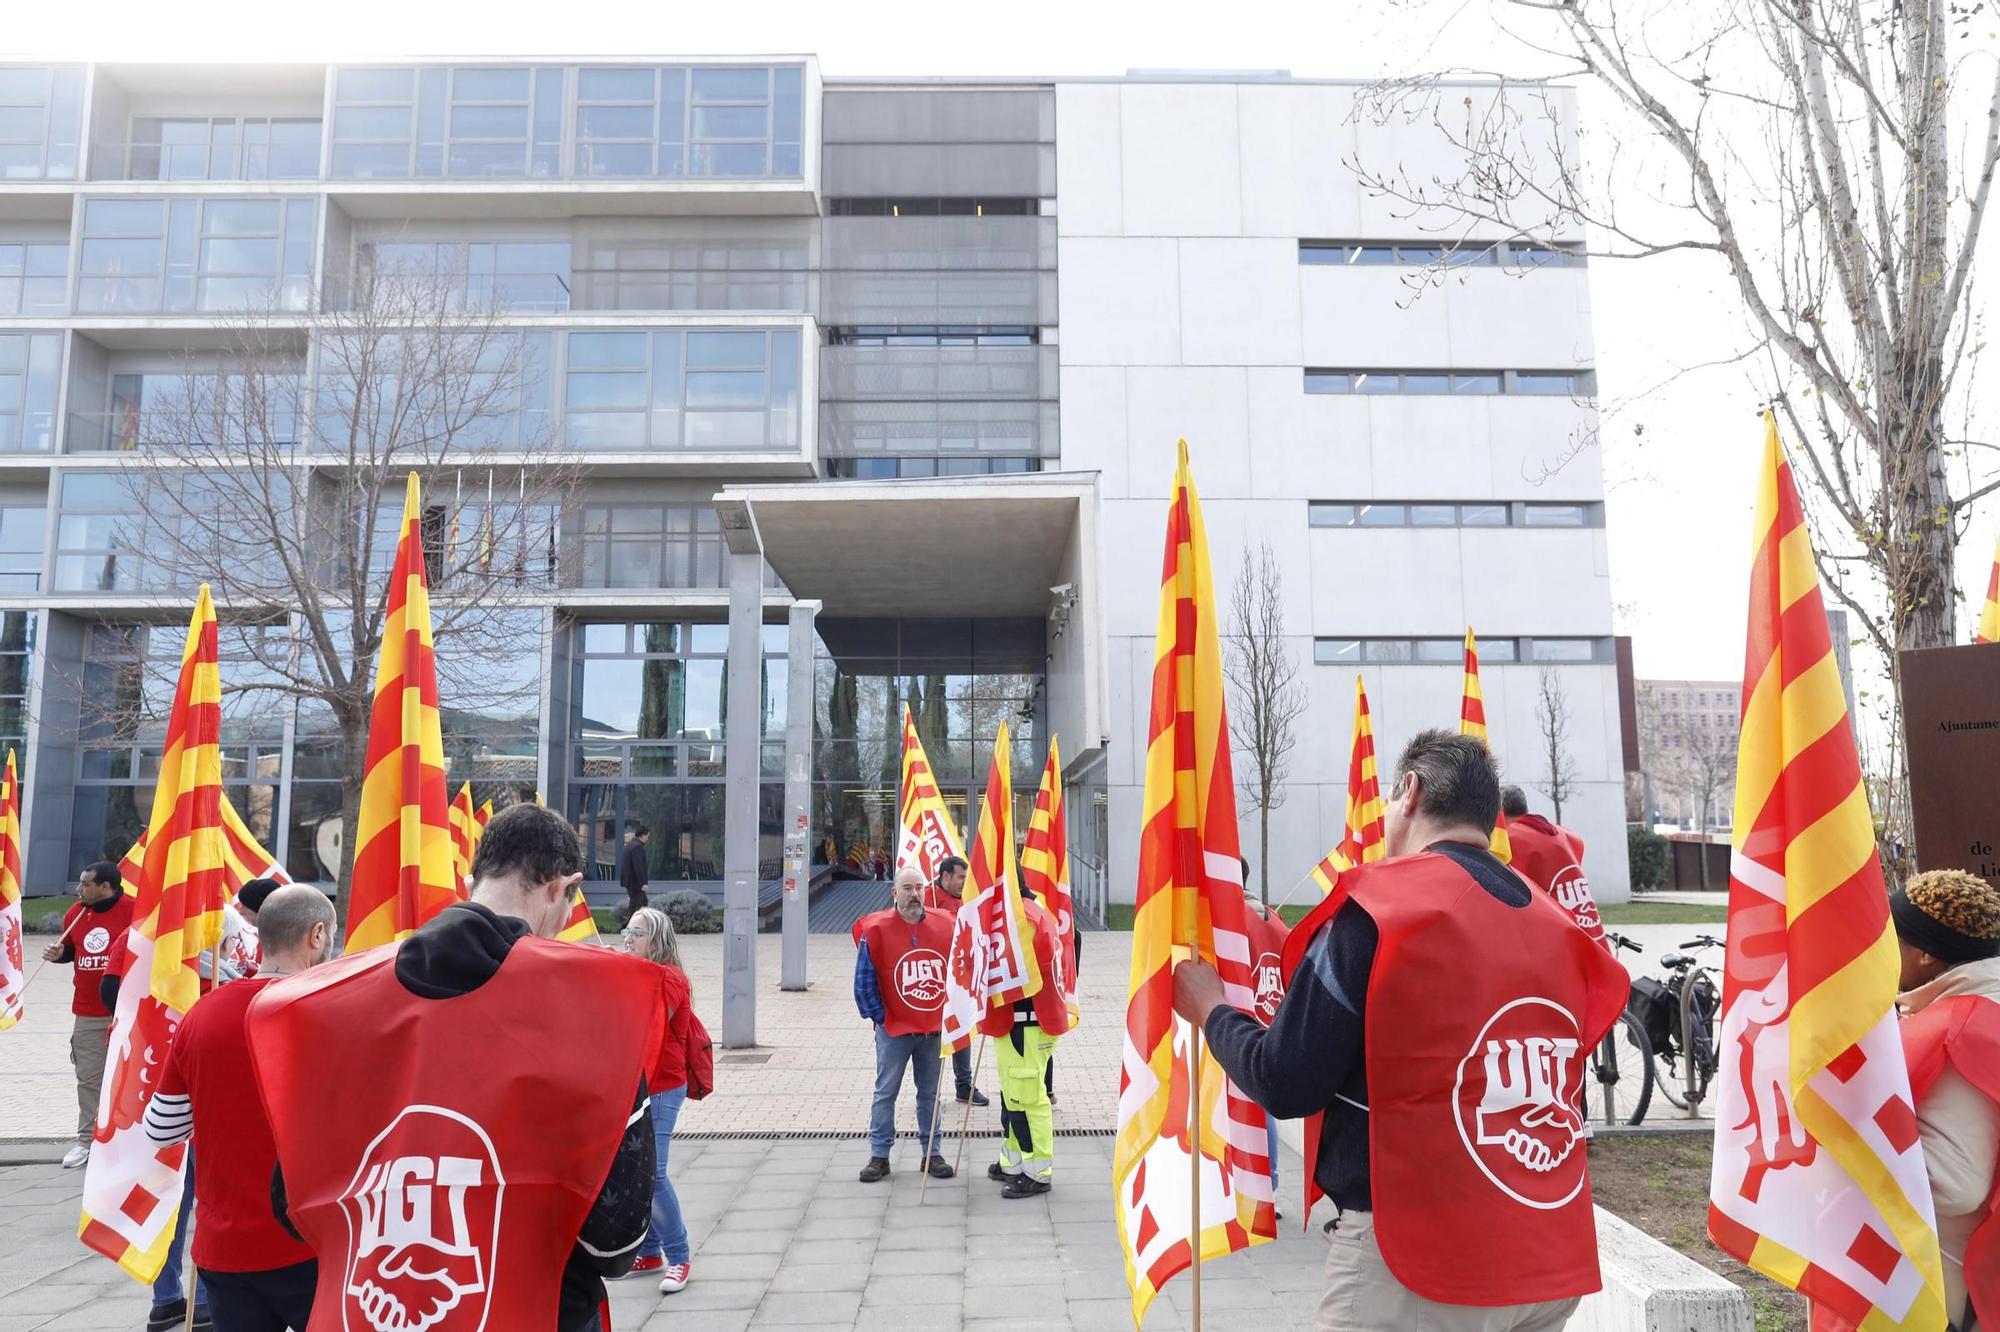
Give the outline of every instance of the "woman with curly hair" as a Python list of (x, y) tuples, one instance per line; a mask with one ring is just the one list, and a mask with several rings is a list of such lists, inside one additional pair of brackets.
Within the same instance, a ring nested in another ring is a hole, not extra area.
[(634, 1274), (660, 1273), (660, 1292), (670, 1294), (685, 1289), (691, 1274), (691, 1254), (688, 1235), (668, 1166), (670, 1143), (677, 1116), (687, 1097), (687, 1056), (692, 1014), (691, 987), (683, 969), (673, 924), (665, 913), (649, 906), (634, 910), (620, 934), (626, 951), (659, 964), (666, 974), (668, 1018), (659, 1060), (648, 1080), (656, 1148), (656, 1175), (651, 1224), (632, 1270)]
[(1959, 869), (1920, 873), (1891, 895), (1891, 912), (1901, 944), (1903, 1035), (1943, 1256), (1947, 1306), (1953, 1329), (2000, 1328), (2000, 888)]

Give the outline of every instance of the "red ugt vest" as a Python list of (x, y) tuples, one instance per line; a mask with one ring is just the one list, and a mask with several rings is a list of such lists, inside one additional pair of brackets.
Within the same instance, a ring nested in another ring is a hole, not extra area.
[[(2000, 1001), (1978, 995), (1961, 995), (1937, 1001), (1900, 1024), (1914, 1097), (1921, 1099), (1935, 1082), (1947, 1064), (2000, 1108)], [(1983, 1220), (1976, 1226), (1962, 1256), (1967, 1289), (1980, 1327), (2000, 1327), (2000, 1177), (1996, 1177)]]
[(1283, 958), (1291, 931), (1275, 910), (1267, 915), (1259, 909), (1246, 903), (1246, 918), (1255, 987), (1255, 1005), (1252, 1014), (1267, 1027), (1274, 1018), (1286, 992)]
[(98, 910), (77, 902), (65, 913), (64, 923), (73, 957), (73, 984), (72, 1013), (79, 1016), (107, 1017), (112, 1015), (102, 1002), (99, 992), (100, 982), (108, 975), (114, 947), (120, 951), (133, 916), (134, 900), (132, 893), (126, 890), (107, 909)]
[(663, 1019), (661, 969), (642, 959), (590, 947), (526, 937), (514, 944), (497, 973), (477, 990), (448, 999), (419, 999), (396, 981), (394, 947), (369, 950), (272, 985), (253, 1001), (248, 1028), (260, 1089), (272, 1124), (292, 1221), (320, 1257), (310, 1332), (343, 1332), (420, 1327), (436, 1332), (547, 1332), (557, 1318), (561, 1272), (623, 1136), (640, 1078), (655, 1060)]
[[(1024, 896), (1022, 903), (1032, 931), (1037, 967), (1042, 980), (1041, 988), (1029, 1000), (1034, 1010), (1036, 1023), (1046, 1035), (1061, 1036), (1070, 1028), (1068, 1008), (1062, 996), (1070, 983), (1061, 973), (1063, 954), (1055, 917), (1036, 901)], [(1014, 1011), (1011, 1004), (988, 1008), (978, 1025), (981, 1033), (996, 1038), (1008, 1035), (1014, 1027)]]
[(1593, 939), (1602, 941), (1604, 932), (1598, 908), (1582, 867), (1583, 843), (1575, 834), (1532, 813), (1508, 821), (1513, 865), (1531, 884), (1546, 891)]
[(912, 926), (891, 909), (864, 916), (853, 930), (858, 942), (867, 945), (885, 1010), (884, 1031), (890, 1036), (940, 1033), (946, 981), (946, 960), (951, 944), (953, 918), (939, 911), (926, 911), (921, 921)]
[[(1340, 876), (1338, 889), (1290, 936), (1285, 973), (1291, 976), (1319, 922), (1349, 898), (1367, 911), (1380, 932), (1364, 1014), (1372, 1202), (1376, 1236), (1386, 1264), (1397, 1280), (1421, 1297), (1450, 1305), (1494, 1306), (1544, 1302), (1597, 1291), (1601, 1284), (1583, 1134), (1587, 1126), (1583, 1100), (1588, 1053), (1618, 1019), (1630, 986), (1625, 971), (1546, 895), (1532, 891), (1524, 909), (1501, 904), (1445, 854), (1426, 853), (1371, 864)], [(1308, 1161), (1317, 1160), (1318, 1117), (1307, 1128)], [(1307, 1171), (1307, 1209), (1318, 1195)]]

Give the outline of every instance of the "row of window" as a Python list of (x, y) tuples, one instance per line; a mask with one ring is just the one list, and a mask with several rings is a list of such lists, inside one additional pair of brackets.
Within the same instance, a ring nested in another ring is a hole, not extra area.
[(85, 201), (75, 300), (77, 313), (187, 313), (268, 308), (306, 310), (312, 276), (316, 202), (311, 199), (176, 198), (172, 199), (93, 198)]
[(82, 122), (84, 71), (80, 66), (28, 67), (0, 67), (0, 179), (71, 179), (78, 174)]
[(1041, 470), (1043, 460), (1034, 457), (1002, 456), (942, 457), (934, 456), (904, 456), (900, 457), (826, 458), (822, 463), (824, 474), (828, 479), (859, 479), (868, 480), (1022, 474)]
[(826, 200), (826, 211), (829, 216), (917, 217), (926, 216), (1035, 216), (1041, 213), (1041, 200), (1033, 197), (929, 197), (925, 196), (859, 197), (844, 196)]
[(1423, 242), (1408, 244), (1352, 241), (1300, 240), (1299, 257), (1301, 264), (1320, 266), (1415, 266), (1540, 268), (1583, 266), (1587, 259), (1582, 245), (1551, 245), (1512, 241), (1490, 243), (1468, 242), (1451, 245)]
[(832, 326), (823, 330), (825, 345), (833, 346), (888, 347), (986, 347), (1038, 345), (1041, 340), (1040, 329), (1034, 326), (920, 325), (863, 325), (859, 326)]
[(195, 116), (187, 117), (135, 117), (131, 122), (129, 143), (102, 146), (93, 151), (92, 176), (99, 179), (156, 180), (313, 180), (319, 176), (323, 124), (319, 119), (257, 116)]
[(803, 66), (405, 67), (347, 68), (336, 71), (330, 169), (334, 178), (468, 177), (473, 178), (797, 178), (802, 174)]
[(1315, 501), (1308, 504), (1308, 525), (1323, 528), (1368, 527), (1429, 527), (1438, 528), (1471, 527), (1579, 528), (1604, 526), (1604, 510), (1602, 504), (1539, 502), (1437, 502)]
[(1494, 395), (1592, 397), (1595, 393), (1595, 375), (1590, 371), (1502, 370), (1469, 371), (1307, 368), (1304, 372), (1304, 390), (1310, 394), (1367, 395), (1466, 396)]
[[(1462, 665), (1464, 644), (1461, 637), (1394, 637), (1348, 638), (1321, 637), (1314, 640), (1314, 661), (1319, 665), (1404, 664)], [(1611, 661), (1610, 639), (1561, 637), (1511, 638), (1479, 638), (1477, 645), (1481, 664), (1528, 662), (1551, 663), (1589, 663)]]

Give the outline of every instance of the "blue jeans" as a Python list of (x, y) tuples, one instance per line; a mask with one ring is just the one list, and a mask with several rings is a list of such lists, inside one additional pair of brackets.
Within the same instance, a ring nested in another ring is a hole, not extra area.
[[(183, 1283), (183, 1255), (188, 1241), (194, 1197), (193, 1178), (194, 1165), (190, 1149), (184, 1168), (183, 1186), (174, 1235), (168, 1247), (163, 1266), (152, 1286), (153, 1307), (165, 1306), (185, 1298)], [(205, 1306), (208, 1302), (208, 1291), (205, 1276), (198, 1274), (197, 1306)]]
[(917, 1119), (924, 1159), (937, 1152), (934, 1121), (940, 1069), (940, 1038), (935, 1032), (890, 1037), (879, 1022), (874, 1027), (877, 1062), (877, 1075), (870, 1120), (870, 1156), (888, 1159), (895, 1138), (895, 1110), (906, 1064), (913, 1070), (917, 1099)]
[(669, 1265), (688, 1264), (691, 1256), (689, 1239), (674, 1186), (668, 1172), (670, 1142), (679, 1112), (686, 1100), (687, 1090), (684, 1086), (653, 1095), (651, 1104), (656, 1156), (656, 1175), (650, 1222), (640, 1249), (640, 1256), (664, 1255)]
[(1268, 1148), (1268, 1157), (1270, 1165), (1270, 1177), (1275, 1195), (1279, 1182), (1279, 1135), (1276, 1119), (1267, 1112)]

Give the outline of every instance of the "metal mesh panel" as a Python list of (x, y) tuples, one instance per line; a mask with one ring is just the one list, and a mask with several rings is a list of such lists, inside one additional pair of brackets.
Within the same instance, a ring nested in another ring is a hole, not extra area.
[(1055, 322), (1055, 275), (1051, 272), (828, 272), (822, 275), (822, 325), (945, 325), (1000, 326), (1046, 325)]
[(822, 133), (824, 144), (869, 143), (1053, 143), (1055, 114), (1053, 89), (1038, 88), (1015, 90), (926, 89), (849, 91), (827, 90), (822, 97)]
[(1057, 409), (1055, 402), (1027, 401), (830, 401), (821, 403), (819, 451), (825, 457), (864, 456), (869, 454), (984, 453), (1052, 457), (1058, 454)]
[(828, 143), (822, 149), (825, 194), (832, 196), (963, 196), (1052, 197), (1055, 192), (1055, 149), (1051, 144), (882, 143), (845, 145)]
[(1055, 400), (1056, 388), (1055, 348), (1042, 346), (958, 348), (828, 346), (821, 351), (821, 396), (827, 400), (912, 398), (956, 400), (987, 399)]
[(992, 217), (932, 216), (924, 217), (840, 217), (827, 219), (823, 225), (822, 266), (830, 270), (1053, 270), (1057, 264), (1055, 218), (1032, 216), (1000, 216)]

